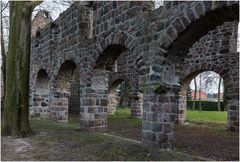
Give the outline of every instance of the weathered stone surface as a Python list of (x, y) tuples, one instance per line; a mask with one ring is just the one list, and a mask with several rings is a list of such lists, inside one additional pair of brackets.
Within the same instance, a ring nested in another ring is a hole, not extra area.
[[(53, 22), (48, 19), (44, 20), (44, 15), (36, 17), (33, 21), (33, 28), (31, 57), (30, 86), (31, 91), (30, 104), (30, 117), (46, 117), (56, 121), (67, 122), (69, 113), (80, 113), (80, 126), (91, 131), (107, 130), (107, 112), (114, 112), (118, 100), (114, 91), (120, 82), (126, 82), (129, 86), (129, 98), (126, 105), (131, 107), (132, 117), (142, 117), (143, 123), (142, 141), (144, 146), (161, 147), (172, 147), (173, 132), (171, 124), (184, 122), (186, 109), (186, 98), (182, 92), (186, 80), (200, 71), (212, 70), (220, 74), (228, 88), (228, 129), (238, 132), (239, 124), (239, 96), (238, 89), (239, 71), (239, 56), (236, 50), (237, 23), (238, 19), (238, 2), (197, 2), (193, 1), (165, 2), (163, 6), (156, 10), (152, 10), (152, 2), (101, 1), (89, 3), (75, 2), (69, 9), (62, 13), (58, 19)], [(203, 32), (194, 33), (197, 24), (198, 29), (204, 28)], [(206, 20), (207, 24), (200, 24)]]

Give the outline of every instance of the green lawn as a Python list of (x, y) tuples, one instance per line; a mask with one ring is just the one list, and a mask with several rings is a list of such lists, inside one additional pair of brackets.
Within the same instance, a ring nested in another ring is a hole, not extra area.
[(131, 113), (131, 109), (129, 108), (117, 108), (115, 112), (114, 113), (109, 115), (110, 118), (114, 118), (125, 117), (130, 117)]
[(130, 108), (117, 108), (116, 112), (113, 114), (108, 115), (108, 131), (106, 131), (110, 134), (121, 136), (127, 138), (138, 140), (140, 141), (141, 139), (141, 126), (142, 120), (138, 118), (131, 118), (131, 112)]
[[(222, 112), (216, 111), (194, 111), (188, 110), (187, 113), (187, 121), (190, 122), (207, 122), (222, 123), (226, 124), (227, 122), (227, 113), (226, 111)], [(117, 109), (115, 113), (108, 116), (109, 119), (110, 117), (110, 120), (118, 120), (118, 119), (122, 120), (122, 118), (127, 117), (127, 118), (131, 116), (131, 112), (130, 108), (117, 108)]]
[(187, 113), (187, 121), (190, 122), (207, 122), (222, 123), (226, 124), (227, 122), (227, 113), (226, 111), (222, 112), (216, 111), (194, 111), (188, 110)]
[[(141, 161), (176, 161), (189, 160), (187, 161), (206, 160), (203, 158), (194, 156), (173, 150), (152, 149), (144, 148), (138, 143), (113, 137), (107, 136), (100, 132), (90, 132), (85, 130), (79, 129), (79, 117), (75, 115), (70, 117), (68, 123), (57, 123), (53, 121), (32, 119), (30, 121), (31, 127), (35, 133), (23, 139), (15, 139), (8, 137), (2, 137), (1, 148), (1, 160), (26, 161), (77, 161), (81, 160), (86, 161), (99, 161), (97, 160), (106, 161)], [(141, 124), (137, 124), (136, 129), (134, 124), (142, 121), (139, 119), (134, 119), (130, 118), (130, 110), (122, 109), (115, 114), (108, 118), (116, 124), (114, 130), (129, 132), (131, 138), (133, 132), (134, 133), (141, 134), (138, 130), (141, 130)], [(123, 124), (116, 125), (117, 121)], [(11, 150), (19, 150), (22, 152), (13, 151)], [(110, 128), (113, 124), (109, 124)], [(122, 126), (126, 124), (126, 128)], [(128, 130), (122, 129), (127, 128)], [(134, 128), (136, 131), (133, 131)]]

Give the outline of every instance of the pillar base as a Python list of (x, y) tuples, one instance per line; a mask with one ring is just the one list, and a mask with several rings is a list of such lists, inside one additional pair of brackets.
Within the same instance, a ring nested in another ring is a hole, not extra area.
[(98, 131), (96, 132), (103, 132), (107, 130), (107, 124), (106, 120), (92, 120), (94, 121), (90, 120), (80, 120), (80, 128), (88, 131), (94, 132)]

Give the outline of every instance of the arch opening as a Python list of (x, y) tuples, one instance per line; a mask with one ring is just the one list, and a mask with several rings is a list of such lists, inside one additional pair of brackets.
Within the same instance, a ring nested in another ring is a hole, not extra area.
[[(227, 101), (227, 94), (223, 92), (227, 89), (224, 85), (224, 80), (220, 75), (215, 72), (202, 70), (202, 71), (193, 72), (188, 76), (184, 79), (183, 83), (179, 92), (179, 108), (178, 112), (177, 123), (183, 123), (187, 120), (187, 121), (192, 120), (191, 116), (187, 117), (186, 114), (196, 114), (199, 112), (213, 113), (213, 115), (215, 115), (222, 114), (222, 118), (217, 119), (217, 117), (215, 122), (221, 122), (225, 121), (226, 124), (227, 120), (227, 105), (226, 107)], [(205, 118), (207, 120), (211, 121), (211, 120), (210, 116), (209, 119)], [(203, 119), (198, 119), (201, 120)]]
[(110, 134), (112, 134), (120, 136), (138, 140), (141, 140), (142, 134), (142, 119), (140, 119), (142, 112), (142, 97), (139, 93), (139, 98), (135, 97), (135, 99), (132, 95), (132, 90), (128, 82), (123, 79), (118, 79), (109, 84), (108, 99), (108, 130)]
[(49, 86), (49, 79), (48, 75), (45, 70), (41, 69), (37, 74), (37, 76), (35, 86), (35, 92), (33, 98), (33, 104), (30, 110), (30, 116), (34, 118), (48, 118), (50, 113), (49, 106), (49, 91), (50, 93)]
[(123, 79), (119, 79), (115, 81), (109, 86), (108, 99), (108, 113), (113, 113), (115, 112), (117, 108), (129, 108), (131, 103), (130, 102), (130, 98), (129, 94), (130, 92), (130, 88), (126, 81), (122, 80)]
[(54, 81), (53, 90), (54, 88), (52, 103), (52, 118), (57, 121), (66, 122), (70, 120), (73, 120), (79, 116), (78, 114), (80, 111), (80, 82), (78, 77), (76, 68), (76, 64), (72, 61), (67, 60), (62, 64)]
[(103, 69), (111, 71), (113, 71), (115, 66), (114, 64), (120, 55), (128, 49), (125, 46), (121, 45), (110, 45), (108, 46), (107, 46), (105, 50), (101, 53), (95, 63), (94, 69)]
[[(179, 113), (177, 119), (179, 124), (174, 126), (174, 138), (173, 143), (177, 149), (184, 149), (186, 153), (197, 151), (199, 155), (203, 155), (211, 158), (220, 159), (226, 159), (230, 157), (234, 159), (237, 155), (237, 151), (230, 151), (222, 152), (223, 149), (230, 150), (238, 150), (238, 146), (237, 142), (232, 141), (238, 141), (238, 133), (234, 132), (227, 131), (227, 129), (231, 128), (232, 122), (235, 122), (235, 119), (231, 117), (233, 113), (229, 105), (234, 104), (229, 97), (231, 93), (231, 86), (228, 85), (229, 79), (225, 77), (226, 75), (218, 73), (215, 71), (202, 70), (198, 71), (195, 71), (183, 79), (183, 83), (179, 92), (178, 101), (178, 108), (177, 112)], [(196, 89), (194, 85), (193, 78), (196, 78), (197, 87)], [(194, 95), (196, 97), (195, 104), (195, 108), (193, 108), (193, 102)], [(206, 147), (211, 148), (209, 151), (209, 149), (205, 150)], [(215, 152), (211, 152), (210, 150), (215, 150)], [(222, 151), (221, 155), (218, 154)], [(195, 93), (195, 89), (197, 90)]]

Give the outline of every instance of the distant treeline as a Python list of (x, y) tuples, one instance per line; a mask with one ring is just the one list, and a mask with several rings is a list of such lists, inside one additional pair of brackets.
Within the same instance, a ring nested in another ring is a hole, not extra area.
[[(201, 101), (201, 104), (202, 111), (218, 111), (218, 102), (208, 101)], [(188, 110), (192, 110), (193, 101), (192, 100), (188, 100), (187, 103), (187, 108)], [(199, 110), (199, 104), (200, 102), (198, 101), (196, 101), (195, 104), (196, 104), (195, 106), (195, 110)], [(224, 111), (224, 103), (223, 101), (219, 104), (221, 104), (221, 111)]]

